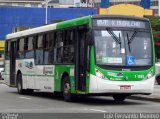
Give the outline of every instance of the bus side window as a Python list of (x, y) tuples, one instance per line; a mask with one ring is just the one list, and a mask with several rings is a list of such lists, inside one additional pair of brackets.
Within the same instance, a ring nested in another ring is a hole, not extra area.
[(65, 38), (64, 43), (63, 58), (63, 62), (66, 63), (74, 63), (74, 42), (73, 44), (74, 40), (73, 42), (74, 36), (74, 31), (72, 30), (68, 30), (66, 31), (65, 32)]
[(17, 39), (16, 44), (16, 58), (19, 58), (19, 52), (20, 46), (19, 45), (20, 39)]
[(54, 31), (54, 36), (53, 40), (54, 38), (53, 43), (53, 55), (54, 53), (53, 58), (53, 64), (58, 62), (55, 60), (57, 60), (56, 56), (57, 58), (57, 53), (56, 55), (57, 51), (56, 44), (57, 40), (56, 42), (57, 38), (57, 33), (58, 32)]
[(9, 60), (10, 58), (10, 42), (8, 41), (6, 41), (6, 53), (5, 51), (6, 56), (6, 60)]
[(28, 50), (28, 37), (24, 39), (24, 51)]
[(56, 58), (56, 62), (55, 59), (54, 57), (54, 62), (57, 63), (62, 63), (63, 59), (63, 33), (65, 32), (61, 31), (57, 31), (59, 32), (56, 32), (56, 42), (54, 50), (54, 54)]
[(38, 35), (34, 35), (36, 36), (33, 36), (33, 48), (34, 50), (38, 48), (38, 42), (37, 44), (38, 40)]
[(18, 54), (18, 56), (17, 54), (18, 58), (24, 58), (24, 38), (20, 38), (19, 43), (16, 44), (19, 45), (19, 49)]
[(33, 36), (31, 36), (27, 39), (26, 46), (26, 51), (25, 58), (34, 58), (34, 54), (33, 45)]
[(37, 39), (38, 37), (37, 41), (37, 45), (36, 54), (35, 56), (36, 56), (35, 64), (40, 65), (44, 64), (43, 63), (43, 35), (38, 35)]
[(54, 36), (54, 32), (50, 32), (50, 33), (45, 34), (44, 41), (44, 46), (45, 44), (44, 49), (44, 64), (53, 64), (54, 56), (53, 46)]

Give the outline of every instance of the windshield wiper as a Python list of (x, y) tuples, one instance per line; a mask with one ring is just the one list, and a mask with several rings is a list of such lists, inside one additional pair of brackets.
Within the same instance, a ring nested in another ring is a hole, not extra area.
[(131, 51), (130, 44), (131, 44), (135, 37), (137, 33), (137, 31), (134, 31), (134, 32), (130, 39), (129, 40), (128, 32), (127, 34), (127, 38), (129, 50), (130, 53)]
[(106, 29), (113, 39), (119, 44), (120, 44), (120, 51), (121, 49), (121, 41), (120, 32), (119, 34), (119, 38), (116, 36), (114, 32), (108, 29)]
[(119, 35), (119, 39), (114, 33), (114, 32), (108, 29), (106, 29), (108, 32), (112, 37), (118, 44), (121, 44), (120, 33)]
[(119, 38), (116, 36), (114, 32), (108, 29), (106, 29), (113, 39), (119, 44), (120, 44), (120, 51), (121, 49), (121, 41), (120, 32), (119, 34)]
[(129, 52), (131, 52), (130, 45), (130, 40), (127, 32), (127, 38), (129, 50)]
[[(132, 42), (137, 34), (137, 31), (134, 31), (134, 32), (130, 39), (129, 38), (127, 35), (128, 39), (128, 44), (132, 43)], [(127, 34), (128, 36), (128, 33)]]

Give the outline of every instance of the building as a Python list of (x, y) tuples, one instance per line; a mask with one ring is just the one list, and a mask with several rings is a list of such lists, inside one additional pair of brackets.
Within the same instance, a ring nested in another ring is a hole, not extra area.
[(74, 1), (76, 0), (48, 0), (48, 7), (52, 8), (50, 7), (55, 8), (69, 8), (76, 7), (74, 5)]
[(19, 7), (42, 7), (42, 2), (45, 0), (0, 0), (0, 6), (6, 6)]
[[(42, 3), (42, 7), (46, 7), (47, 4), (48, 8), (60, 8), (59, 4), (60, 5), (59, 1), (61, 0), (43, 0)], [(46, 5), (46, 1), (48, 1), (47, 3)]]
[[(41, 7), (46, 7), (46, 4), (49, 8), (67, 8), (76, 7), (75, 4), (77, 1), (81, 1), (79, 0), (4, 0), (0, 0), (0, 6), (4, 6), (17, 7), (36, 7), (34, 8)], [(47, 1), (47, 5), (46, 2), (46, 1)]]
[(17, 7), (36, 7), (34, 8), (41, 7), (46, 7), (46, 5), (50, 8), (66, 8), (81, 7), (94, 7), (94, 2), (98, 3), (101, 3), (99, 2), (100, 0), (97, 2), (97, 0), (0, 0), (0, 6), (4, 6)]
[(46, 5), (50, 8), (66, 8), (75, 7), (75, 4), (76, 0), (0, 0), (0, 6), (4, 6), (17, 7), (36, 7), (34, 8), (42, 7), (46, 7)]
[[(141, 0), (109, 0), (110, 2), (110, 6), (118, 4), (127, 3), (138, 5), (140, 5)], [(150, 6), (151, 5), (150, 9), (153, 9), (154, 11), (154, 16), (160, 16), (160, 0), (151, 0)], [(100, 7), (101, 0), (93, 0), (94, 2), (94, 7)]]
[[(150, 9), (153, 9), (154, 11), (154, 15), (156, 16), (160, 16), (160, 5), (159, 4), (160, 0), (151, 0), (150, 6), (151, 4)], [(110, 0), (110, 5), (112, 5), (122, 3), (128, 3), (138, 5), (140, 5), (141, 0)], [(114, 2), (117, 1), (119, 2)]]
[[(46, 5), (50, 8), (61, 8), (82, 7), (96, 7), (96, 8), (100, 7), (101, 0), (0, 0), (0, 6), (5, 6), (22, 7), (46, 7)], [(110, 2), (110, 6), (123, 3), (129, 3), (133, 4), (140, 5), (140, 1), (142, 0), (109, 0)], [(153, 9), (155, 14), (155, 16), (160, 16), (160, 3), (159, 5), (160, 0), (151, 0), (151, 9)], [(46, 1), (48, 1), (48, 4), (46, 4)]]
[(160, 16), (160, 0), (151, 0), (151, 9), (155, 10), (154, 11), (155, 16)]

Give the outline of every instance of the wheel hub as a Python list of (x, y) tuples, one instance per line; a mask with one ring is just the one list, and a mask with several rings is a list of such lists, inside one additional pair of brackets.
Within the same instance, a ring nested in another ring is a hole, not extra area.
[(18, 89), (20, 92), (21, 89), (21, 85), (19, 81), (18, 83)]
[(70, 87), (69, 83), (65, 83), (64, 88), (64, 95), (69, 95), (70, 91)]

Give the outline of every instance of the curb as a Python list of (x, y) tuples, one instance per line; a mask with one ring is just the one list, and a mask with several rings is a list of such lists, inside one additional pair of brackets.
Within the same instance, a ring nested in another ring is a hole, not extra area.
[(4, 80), (0, 80), (0, 84), (4, 84)]
[(145, 96), (139, 96), (141, 95), (137, 96), (129, 96), (128, 99), (141, 100), (146, 101), (159, 102), (160, 102), (160, 97), (155, 97), (147, 96), (149, 97)]

